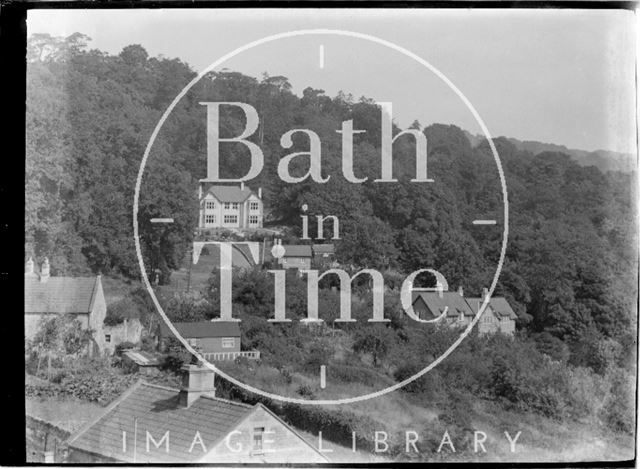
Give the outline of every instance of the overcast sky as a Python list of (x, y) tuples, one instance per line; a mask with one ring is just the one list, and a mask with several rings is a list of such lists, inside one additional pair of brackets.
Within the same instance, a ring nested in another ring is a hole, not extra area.
[[(555, 143), (586, 150), (602, 149), (635, 153), (635, 68), (636, 20), (632, 12), (617, 10), (402, 10), (189, 10), (31, 10), (28, 17), (28, 33), (47, 33), (58, 36), (81, 32), (92, 38), (90, 47), (116, 54), (128, 44), (141, 44), (152, 56), (178, 57), (198, 71), (237, 47), (269, 35), (295, 30), (318, 28), (347, 30), (373, 35), (414, 52), (446, 75), (476, 108), (492, 135)], [(286, 75), (299, 95), (306, 86), (323, 89), (332, 97), (338, 90), (393, 103), (395, 119), (404, 127), (417, 118), (423, 125), (439, 122), (456, 124), (474, 133), (482, 132), (470, 112), (442, 81), (411, 59), (383, 46), (355, 38), (312, 35), (274, 41), (242, 53), (223, 66), (255, 76), (267, 71), (270, 75)], [(324, 65), (320, 66), (320, 45), (324, 50)]]

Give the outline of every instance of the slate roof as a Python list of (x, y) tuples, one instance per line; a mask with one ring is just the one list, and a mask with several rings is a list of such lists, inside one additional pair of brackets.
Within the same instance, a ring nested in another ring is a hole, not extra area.
[(330, 254), (334, 254), (335, 250), (334, 245), (332, 244), (313, 244), (312, 247), (314, 255), (319, 256), (317, 255)]
[[(222, 337), (240, 337), (241, 334), (238, 322), (212, 321), (200, 321), (196, 322), (174, 322), (173, 325), (184, 338), (199, 338)], [(164, 337), (173, 337), (174, 335), (164, 321), (160, 323), (160, 334)]]
[(50, 277), (46, 282), (42, 282), (36, 277), (25, 276), (24, 301), (25, 313), (89, 313), (92, 309), (100, 280), (100, 276), (94, 277)]
[[(492, 296), (489, 302), (489, 305), (494, 313), (496, 313), (501, 316), (507, 316), (511, 319), (516, 320), (517, 316), (507, 301), (504, 297), (496, 297)], [(471, 297), (466, 299), (472, 309), (477, 312), (478, 308), (478, 305), (482, 306), (483, 299), (479, 297)]]
[(312, 257), (312, 251), (311, 246), (307, 245), (282, 245), (285, 249), (285, 253), (283, 257)]
[[(202, 396), (187, 408), (179, 404), (179, 390), (177, 390), (140, 381), (110, 406), (101, 417), (85, 426), (68, 440), (69, 447), (79, 449), (125, 462), (134, 462), (134, 419), (137, 431), (135, 463), (163, 462), (174, 463), (192, 462), (204, 456), (202, 446), (197, 442), (191, 454), (189, 450), (198, 430), (207, 451), (223, 439), (235, 426), (253, 411), (254, 407), (244, 404), (207, 396)], [(157, 443), (169, 430), (169, 453), (166, 452), (164, 443), (157, 449), (153, 443), (149, 443), (149, 452), (146, 451), (146, 434), (147, 430)], [(126, 432), (127, 446), (123, 452), (123, 431)]]
[(209, 187), (205, 193), (210, 193), (216, 197), (221, 202), (238, 203), (242, 203), (250, 197), (254, 192), (246, 186), (245, 186), (244, 190), (237, 186), (218, 186), (214, 185)]
[(474, 312), (462, 296), (458, 292), (443, 291), (441, 299), (437, 291), (412, 291), (412, 305), (420, 298), (426, 305), (435, 317), (438, 317), (444, 310), (448, 306), (447, 317), (458, 317), (461, 312), (466, 316), (475, 316)]

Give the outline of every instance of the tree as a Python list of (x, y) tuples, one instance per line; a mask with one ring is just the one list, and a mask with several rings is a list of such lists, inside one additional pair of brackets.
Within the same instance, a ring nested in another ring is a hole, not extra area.
[(385, 358), (392, 344), (392, 337), (388, 328), (384, 325), (372, 325), (363, 330), (357, 332), (354, 340), (353, 347), (354, 352), (359, 353), (366, 353), (371, 354), (374, 366), (378, 366), (381, 360)]

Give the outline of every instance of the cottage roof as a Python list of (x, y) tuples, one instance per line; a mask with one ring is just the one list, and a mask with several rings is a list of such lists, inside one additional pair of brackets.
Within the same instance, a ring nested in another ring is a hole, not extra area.
[(285, 248), (285, 253), (283, 257), (312, 257), (312, 251), (311, 246), (307, 245), (281, 245)]
[(250, 197), (254, 192), (246, 186), (243, 189), (237, 186), (218, 186), (214, 185), (209, 187), (206, 193), (210, 193), (214, 196), (221, 202), (238, 203), (242, 203)]
[(466, 316), (471, 316), (475, 315), (474, 311), (460, 294), (456, 292), (442, 291), (442, 298), (437, 291), (412, 291), (412, 305), (419, 301), (423, 301), (434, 316), (438, 317), (444, 310), (448, 306), (447, 317), (457, 317), (461, 312)]
[(335, 250), (334, 245), (332, 244), (313, 244), (312, 247), (314, 254), (314, 255), (333, 254), (334, 254)]
[[(180, 390), (139, 381), (107, 408), (98, 419), (88, 423), (67, 440), (68, 446), (113, 459), (126, 462), (147, 463), (151, 462), (176, 463), (194, 462), (201, 459), (205, 455), (200, 440), (209, 452), (257, 409), (262, 409), (285, 426), (305, 444), (327, 460), (320, 452), (266, 407), (259, 403), (252, 406), (242, 403), (205, 395), (200, 396), (188, 408), (180, 403)], [(157, 443), (168, 431), (170, 452), (166, 452), (165, 445), (150, 444), (147, 452), (147, 431)], [(126, 446), (123, 452), (123, 432), (126, 432)], [(198, 431), (201, 440), (195, 439)], [(134, 434), (136, 434), (136, 443), (134, 446)], [(196, 443), (192, 450), (194, 438)]]
[(93, 277), (51, 277), (42, 283), (37, 277), (25, 276), (24, 301), (25, 313), (87, 313), (91, 312), (101, 281), (99, 276)]
[[(173, 325), (184, 338), (200, 338), (223, 337), (240, 337), (241, 334), (238, 322), (216, 321), (199, 321), (195, 322), (174, 322)], [(161, 321), (160, 326), (160, 332), (163, 337), (172, 337), (173, 333), (165, 323)]]
[[(197, 442), (193, 451), (188, 452), (198, 430), (206, 448), (210, 449), (221, 440), (245, 417), (253, 410), (252, 406), (209, 396), (202, 396), (188, 407), (180, 404), (179, 390), (177, 390), (140, 381), (109, 407), (99, 419), (79, 431), (68, 440), (68, 446), (126, 462), (170, 462), (180, 463), (198, 460), (203, 456), (202, 446)], [(166, 453), (164, 443), (157, 449), (154, 444), (149, 444), (149, 452), (146, 451), (146, 434), (147, 430), (157, 443), (168, 430), (170, 435), (170, 451)], [(137, 428), (137, 450), (135, 460), (133, 455), (134, 421)], [(128, 444), (123, 452), (123, 432), (127, 433)]]
[[(492, 311), (497, 314), (504, 317), (508, 317), (511, 319), (517, 319), (517, 316), (507, 301), (504, 297), (496, 297), (492, 296), (489, 302), (489, 307), (490, 305)], [(483, 304), (483, 299), (479, 297), (470, 297), (466, 299), (472, 309), (477, 312), (479, 307)]]

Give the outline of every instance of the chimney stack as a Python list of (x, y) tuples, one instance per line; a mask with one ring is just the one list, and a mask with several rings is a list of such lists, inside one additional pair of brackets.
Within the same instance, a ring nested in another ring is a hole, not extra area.
[(34, 271), (34, 267), (35, 265), (33, 260), (30, 256), (26, 263), (25, 270), (25, 276), (29, 276), (32, 277), (36, 275)]
[(458, 294), (462, 297), (464, 297), (464, 291), (462, 286), (459, 286), (458, 290)]
[(47, 282), (50, 276), (50, 267), (49, 262), (47, 257), (45, 257), (41, 267), (40, 281), (43, 283)]
[(240, 187), (240, 188), (243, 192), (245, 190), (245, 186), (244, 182), (241, 182)]
[(482, 297), (483, 302), (488, 296), (488, 290), (487, 288), (483, 288)]
[(258, 198), (261, 199), (262, 199), (262, 188), (260, 188), (262, 187), (258, 188)]
[(187, 364), (182, 366), (181, 370), (183, 371), (182, 384), (179, 395), (180, 399), (180, 404), (185, 407), (189, 407), (198, 399), (203, 396), (215, 397), (215, 373), (207, 367), (202, 365)]
[(438, 281), (436, 284), (436, 285), (435, 289), (438, 294), (439, 299), (440, 298), (443, 298), (443, 295), (444, 287), (442, 283)]

